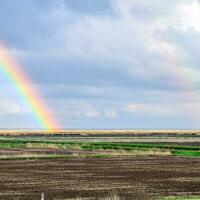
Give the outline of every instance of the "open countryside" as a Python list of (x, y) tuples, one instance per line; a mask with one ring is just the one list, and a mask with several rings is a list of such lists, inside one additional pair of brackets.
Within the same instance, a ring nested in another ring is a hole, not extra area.
[(198, 131), (167, 131), (139, 131), (135, 130), (129, 131), (106, 131), (96, 130), (90, 131), (86, 130), (72, 131), (68, 130), (54, 133), (52, 132), (41, 133), (37, 132), (27, 132), (23, 131), (2, 133), (0, 137), (0, 191), (2, 199), (39, 199), (43, 191), (46, 199), (133, 199), (141, 200), (146, 199), (198, 199), (200, 194), (200, 136)]

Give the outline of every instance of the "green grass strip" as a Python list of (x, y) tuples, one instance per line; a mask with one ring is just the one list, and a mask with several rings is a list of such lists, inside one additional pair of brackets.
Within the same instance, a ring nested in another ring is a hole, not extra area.
[(178, 197), (166, 197), (156, 199), (158, 200), (200, 200), (200, 197), (196, 196), (184, 197), (180, 197), (176, 196)]
[(172, 153), (173, 155), (178, 156), (186, 156), (199, 157), (200, 156), (200, 152), (198, 151), (188, 151), (182, 150), (176, 151), (178, 150), (173, 150)]

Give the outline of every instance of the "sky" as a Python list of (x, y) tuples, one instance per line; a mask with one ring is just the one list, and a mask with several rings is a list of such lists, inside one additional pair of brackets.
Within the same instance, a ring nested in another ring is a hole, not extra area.
[[(5, 44), (9, 52), (20, 64), (21, 69), (27, 73), (33, 85), (38, 89), (44, 100), (53, 113), (61, 128), (90, 129), (200, 129), (200, 55), (200, 0), (171, 0), (165, 1), (157, 0), (43, 0), (0, 0), (0, 41)], [(32, 116), (32, 112), (23, 103), (20, 97), (13, 93), (13, 86), (3, 79), (0, 73), (0, 83), (7, 90), (0, 92), (0, 128), (40, 128)]]

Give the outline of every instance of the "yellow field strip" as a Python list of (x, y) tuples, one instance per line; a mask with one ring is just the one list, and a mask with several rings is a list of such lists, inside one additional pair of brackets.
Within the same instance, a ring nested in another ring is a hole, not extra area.
[(60, 134), (65, 135), (99, 135), (97, 134), (113, 135), (117, 134), (124, 135), (131, 134), (129, 135), (148, 134), (178, 134), (183, 135), (181, 134), (192, 135), (200, 135), (200, 130), (72, 130), (68, 129), (70, 130), (0, 130), (0, 135), (22, 135), (37, 134), (52, 135), (56, 135)]

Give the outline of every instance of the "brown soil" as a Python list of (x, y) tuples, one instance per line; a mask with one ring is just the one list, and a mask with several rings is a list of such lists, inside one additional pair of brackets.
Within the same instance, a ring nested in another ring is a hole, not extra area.
[(125, 199), (150, 199), (150, 196), (158, 196), (162, 195), (166, 196), (171, 195), (200, 195), (200, 158), (159, 157), (143, 158), (131, 157), (133, 158), (81, 159), (58, 160), (14, 161), (0, 161), (0, 199), (7, 200), (29, 199), (30, 200), (40, 200), (41, 194), (43, 191), (45, 195), (45, 200), (52, 199), (60, 199), (59, 200), (80, 198), (91, 199), (101, 199), (109, 196), (109, 194), (114, 193)]

